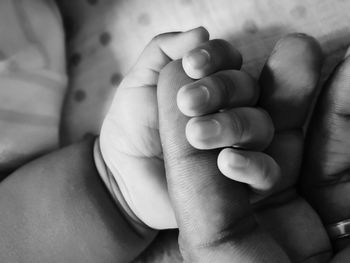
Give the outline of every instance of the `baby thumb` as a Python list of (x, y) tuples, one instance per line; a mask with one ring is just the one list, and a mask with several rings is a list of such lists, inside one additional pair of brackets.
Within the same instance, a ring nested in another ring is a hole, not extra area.
[(274, 242), (257, 224), (253, 215), (248, 199), (247, 192), (244, 185), (228, 179), (219, 172), (216, 162), (218, 151), (201, 151), (193, 148), (187, 141), (185, 135), (185, 127), (188, 120), (178, 109), (176, 102), (176, 95), (180, 87), (192, 81), (184, 72), (181, 65), (181, 61), (177, 60), (168, 64), (161, 72), (158, 84), (158, 98), (160, 135), (162, 143), (169, 191), (174, 207), (176, 216), (180, 231), (179, 241), (181, 252), (185, 262), (279, 262), (289, 262), (282, 250)]

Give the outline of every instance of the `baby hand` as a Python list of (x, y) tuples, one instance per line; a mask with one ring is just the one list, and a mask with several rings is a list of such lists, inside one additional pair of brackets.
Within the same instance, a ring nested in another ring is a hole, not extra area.
[[(243, 157), (247, 154), (266, 163), (278, 171), (274, 161), (265, 154), (257, 152), (266, 148), (272, 140), (274, 129), (270, 118), (265, 111), (253, 107), (258, 99), (259, 91), (256, 82), (246, 73), (239, 71), (242, 61), (240, 53), (224, 40), (208, 40), (208, 34), (202, 27), (183, 33), (170, 33), (158, 36), (147, 46), (137, 63), (123, 81), (118, 89), (111, 107), (102, 127), (100, 139), (100, 146), (103, 158), (111, 173), (103, 178), (106, 185), (130, 216), (140, 220), (147, 225), (156, 229), (175, 228), (177, 225), (168, 192), (163, 159), (163, 151), (159, 135), (157, 92), (158, 76), (163, 67), (173, 60), (183, 58), (183, 69), (188, 76), (199, 80), (183, 87), (179, 92), (177, 98), (178, 107), (186, 115), (193, 117), (189, 122), (186, 129), (187, 138), (194, 147), (200, 149), (209, 149), (236, 146), (253, 152), (238, 150), (224, 150), (219, 157), (219, 167), (223, 171), (234, 164), (239, 172), (232, 178), (252, 185), (254, 189), (265, 191), (271, 188), (278, 176), (278, 172), (266, 174), (269, 178), (263, 178), (258, 161), (252, 168)], [(244, 177), (245, 169), (256, 172), (250, 177)], [(170, 79), (174, 72), (169, 72)]]
[[(259, 88), (257, 83), (253, 78), (243, 71), (238, 70), (241, 64), (240, 54), (236, 51), (230, 53), (229, 44), (221, 40), (212, 40), (195, 49), (185, 56), (182, 62), (183, 67), (188, 76), (195, 78), (205, 77), (181, 87), (177, 95), (177, 106), (183, 114), (191, 118), (186, 127), (186, 136), (190, 144), (195, 148), (202, 150), (218, 149), (228, 147), (220, 152), (217, 162), (220, 171), (228, 177), (236, 181), (248, 184), (256, 194), (252, 196), (254, 199), (259, 198), (268, 193), (278, 181), (280, 172), (279, 166), (270, 156), (262, 152), (272, 141), (274, 130), (272, 120), (265, 110), (254, 106), (257, 102), (259, 95)], [(200, 55), (207, 57), (208, 65), (199, 69), (194, 66), (193, 58)]]
[(103, 158), (112, 175), (103, 177), (111, 193), (120, 193), (123, 197), (117, 198), (119, 203), (123, 202), (124, 209), (149, 226), (156, 229), (170, 228), (177, 227), (172, 207), (170, 203), (166, 183), (162, 153), (162, 147), (160, 142), (158, 124), (157, 86), (159, 73), (164, 66), (174, 59), (180, 59), (189, 51), (209, 39), (208, 32), (203, 28), (198, 28), (182, 33), (168, 33), (157, 36), (149, 43), (134, 66), (119, 86), (111, 107), (103, 123), (100, 138), (100, 146)]

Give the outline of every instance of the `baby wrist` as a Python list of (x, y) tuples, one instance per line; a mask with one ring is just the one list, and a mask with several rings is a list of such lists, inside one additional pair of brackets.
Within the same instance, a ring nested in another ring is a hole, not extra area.
[(93, 153), (95, 164), (99, 174), (107, 189), (113, 199), (126, 219), (138, 233), (148, 233), (151, 229), (137, 217), (128, 204), (125, 199), (123, 195), (113, 174), (106, 164), (104, 160), (102, 155), (100, 146), (99, 137), (95, 140)]

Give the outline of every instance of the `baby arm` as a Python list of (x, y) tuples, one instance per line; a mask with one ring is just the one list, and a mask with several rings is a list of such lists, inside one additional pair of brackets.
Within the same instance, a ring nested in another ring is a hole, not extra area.
[(153, 238), (156, 232), (145, 227), (135, 229), (123, 212), (118, 208), (106, 189), (95, 167), (93, 157), (93, 141), (89, 140), (49, 154), (22, 167), (12, 174), (0, 184), (0, 262), (7, 262), (96, 262), (129, 262), (139, 254), (149, 243)]

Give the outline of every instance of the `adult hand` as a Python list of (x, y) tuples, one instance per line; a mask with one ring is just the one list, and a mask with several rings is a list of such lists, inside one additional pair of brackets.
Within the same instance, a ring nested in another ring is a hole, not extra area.
[[(180, 229), (180, 244), (185, 260), (205, 262), (224, 262), (228, 261), (247, 262), (284, 262), (289, 260), (270, 237), (259, 228), (254, 219), (242, 185), (224, 179), (217, 169), (215, 158), (217, 152), (204, 152), (193, 149), (181, 135), (184, 131), (187, 120), (180, 114), (174, 101), (167, 100), (164, 94), (175, 93), (181, 86), (192, 81), (184, 73), (179, 63), (172, 63), (164, 69), (163, 75), (173, 74), (172, 79), (160, 77), (158, 94), (160, 115), (160, 129), (164, 152), (170, 194), (173, 200)], [(280, 41), (268, 61), (262, 73), (261, 82), (263, 88), (260, 103), (271, 115), (277, 130), (276, 136), (268, 152), (279, 163), (283, 178), (282, 183), (275, 189), (270, 197), (256, 204), (256, 217), (263, 226), (285, 250), (292, 261), (315, 262), (327, 262), (329, 255), (329, 240), (317, 215), (309, 205), (295, 193), (295, 184), (299, 175), (303, 144), (303, 137), (301, 131), (316, 93), (316, 88), (322, 59), (319, 46), (312, 38), (302, 35), (292, 35)], [(225, 175), (230, 177), (230, 171)]]
[(341, 225), (336, 226), (337, 223), (342, 222), (349, 227), (348, 222), (350, 218), (350, 186), (349, 182), (350, 174), (350, 89), (349, 81), (350, 71), (350, 58), (346, 57), (337, 67), (329, 78), (322, 91), (314, 112), (307, 135), (304, 167), (302, 181), (303, 192), (320, 216), (325, 226), (329, 231), (335, 251), (332, 263), (344, 263), (350, 261), (350, 243), (349, 230), (343, 235), (336, 231), (342, 229)]
[[(151, 228), (160, 229), (178, 227), (169, 199), (165, 176), (162, 145), (159, 136), (158, 120), (157, 87), (159, 71), (171, 60), (184, 57), (182, 61), (184, 70), (189, 77), (200, 78), (195, 84), (185, 87), (178, 93), (177, 100), (182, 110), (193, 117), (191, 124), (187, 126), (187, 137), (192, 144), (203, 149), (209, 149), (227, 146), (236, 145), (253, 151), (263, 159), (267, 158), (270, 164), (277, 166), (270, 157), (257, 151), (265, 150), (271, 141), (274, 130), (272, 122), (266, 111), (254, 107), (259, 95), (256, 81), (248, 74), (239, 70), (242, 62), (241, 56), (237, 50), (226, 41), (218, 39), (204, 41), (209, 35), (202, 27), (183, 33), (170, 33), (159, 36), (147, 46), (137, 63), (122, 82), (117, 92), (111, 107), (102, 127), (100, 138), (101, 151), (103, 158), (111, 172), (101, 172), (102, 177), (110, 191), (135, 221), (140, 220)], [(278, 169), (275, 172), (261, 178), (254, 176), (242, 180), (256, 189), (266, 192), (277, 179)], [(201, 116), (212, 112), (217, 124), (222, 125), (222, 132), (217, 133), (202, 121), (210, 116)], [(220, 158), (219, 163), (224, 164), (227, 158)], [(217, 112), (224, 108), (226, 112)], [(169, 78), (173, 77), (170, 72)]]

